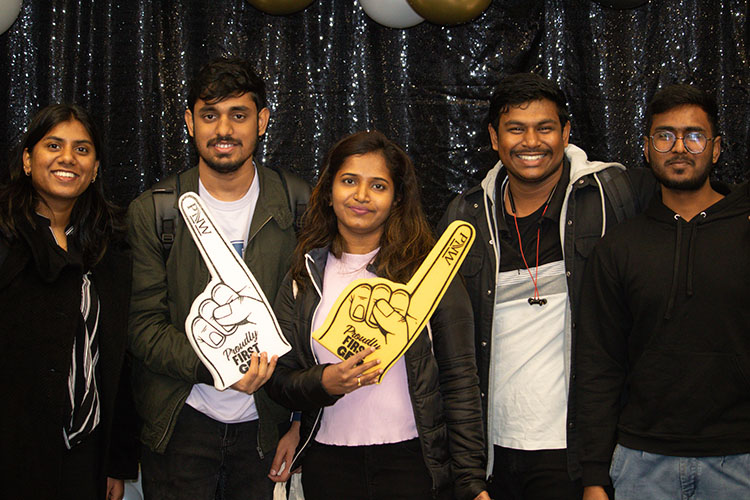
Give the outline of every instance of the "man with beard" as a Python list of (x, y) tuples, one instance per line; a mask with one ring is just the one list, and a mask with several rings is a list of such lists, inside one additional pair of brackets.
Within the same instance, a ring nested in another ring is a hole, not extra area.
[(717, 105), (706, 93), (687, 85), (672, 85), (658, 92), (648, 106), (644, 154), (661, 186), (661, 195), (655, 197), (643, 214), (613, 229), (593, 251), (584, 281), (582, 300), (591, 306), (581, 311), (577, 348), (578, 423), (586, 500), (607, 499), (603, 486), (613, 483), (617, 500), (659, 500), (667, 498), (709, 498), (713, 500), (750, 498), (750, 306), (750, 189), (747, 183), (732, 190), (708, 177), (720, 154), (721, 138), (717, 129)]
[[(129, 208), (129, 238), (133, 251), (133, 286), (130, 315), (130, 349), (135, 360), (133, 382), (136, 405), (143, 422), (141, 438), (144, 445), (142, 460), (143, 488), (146, 499), (271, 499), (274, 481), (285, 480), (289, 472), (280, 473), (281, 463), (290, 464), (298, 439), (298, 422), (290, 426), (290, 412), (271, 401), (262, 388), (275, 368), (276, 358), (268, 359), (267, 354), (253, 355), (249, 368), (242, 379), (223, 392), (215, 389), (211, 374), (200, 361), (185, 335), (184, 324), (195, 297), (205, 289), (211, 276), (182, 218), (178, 214), (167, 247), (159, 218), (156, 198), (163, 189), (150, 189), (135, 200)], [(265, 133), (269, 118), (263, 82), (243, 59), (217, 59), (202, 68), (191, 83), (185, 120), (199, 157), (198, 165), (164, 182), (176, 188), (169, 205), (175, 205), (178, 195), (190, 191), (198, 193), (227, 237), (244, 260), (269, 300), (274, 299), (295, 245), (293, 219), (281, 173), (256, 164), (253, 157), (259, 138)]]
[(527, 73), (512, 75), (501, 81), (490, 102), (488, 129), (492, 144), (500, 159), (481, 183), (453, 200), (440, 224), (443, 229), (454, 219), (469, 221), (477, 230), (477, 239), (461, 268), (473, 305), (475, 321), (475, 346), (488, 442), (490, 496), (495, 499), (580, 499), (582, 494), (574, 425), (574, 393), (567, 390), (576, 373), (570, 355), (576, 326), (572, 318), (581, 305), (578, 299), (583, 268), (590, 250), (611, 224), (638, 212), (656, 188), (653, 176), (645, 169), (626, 170), (621, 164), (589, 161), (585, 152), (569, 142), (570, 124), (565, 97), (555, 84), (539, 75)]

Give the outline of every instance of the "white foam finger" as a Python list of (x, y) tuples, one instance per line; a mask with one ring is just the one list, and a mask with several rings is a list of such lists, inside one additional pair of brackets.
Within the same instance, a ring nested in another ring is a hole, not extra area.
[(199, 196), (193, 192), (186, 192), (179, 198), (179, 207), (185, 222), (207, 266), (212, 277), (217, 278), (229, 286), (232, 290), (239, 291), (251, 285), (239, 255), (223, 236)]

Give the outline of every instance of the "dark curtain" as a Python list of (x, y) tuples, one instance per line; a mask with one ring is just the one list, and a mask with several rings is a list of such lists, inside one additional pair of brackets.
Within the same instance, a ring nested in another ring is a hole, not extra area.
[(658, 87), (674, 82), (694, 83), (713, 92), (719, 102), (724, 151), (715, 175), (723, 181), (740, 182), (749, 178), (750, 107), (748, 53), (748, 2), (744, 0), (654, 0), (633, 10), (615, 10), (587, 0), (495, 0), (478, 20), (448, 28), (426, 23), (402, 31), (374, 23), (353, 0), (318, 0), (305, 10), (289, 16), (270, 16), (239, 0), (26, 0), (18, 20), (0, 39), (0, 107), (4, 112), (0, 157), (6, 158), (34, 111), (51, 102), (74, 101), (90, 109), (101, 125), (105, 141), (102, 174), (112, 199), (124, 205), (158, 179), (196, 163), (183, 121), (188, 79), (208, 58), (229, 54), (250, 58), (267, 82), (272, 119), (257, 156), (264, 163), (293, 170), (314, 183), (326, 152), (341, 135), (368, 128), (377, 128), (406, 148), (419, 170), (427, 214), (436, 222), (454, 194), (478, 182), (497, 157), (490, 149), (486, 125), (487, 100), (498, 81), (509, 72), (536, 71), (556, 81), (568, 97), (572, 118), (572, 141), (587, 150), (591, 159), (618, 160), (629, 166), (641, 165), (645, 104)]

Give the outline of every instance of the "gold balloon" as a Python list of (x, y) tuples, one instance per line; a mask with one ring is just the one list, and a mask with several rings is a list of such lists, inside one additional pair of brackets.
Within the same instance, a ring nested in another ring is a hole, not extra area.
[(409, 4), (415, 12), (430, 22), (443, 25), (452, 25), (464, 23), (472, 20), (479, 16), (490, 4), (492, 0), (407, 0)]
[(304, 9), (311, 4), (315, 0), (247, 0), (254, 7), (266, 13), (274, 15), (287, 15)]

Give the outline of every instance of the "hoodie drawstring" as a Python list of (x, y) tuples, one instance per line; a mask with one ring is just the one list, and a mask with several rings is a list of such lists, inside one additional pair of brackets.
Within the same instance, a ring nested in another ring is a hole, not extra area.
[(682, 234), (682, 218), (677, 214), (675, 214), (674, 218), (677, 224), (676, 233), (673, 269), (672, 281), (669, 299), (665, 313), (664, 319), (668, 320), (671, 319), (671, 315), (677, 293), (678, 279), (678, 272), (680, 261), (680, 254)]
[[(686, 292), (688, 297), (693, 296), (693, 268), (695, 249), (695, 243), (698, 227), (698, 223), (690, 224), (691, 232), (689, 241), (688, 260), (686, 283)], [(698, 215), (704, 220), (707, 216), (705, 210)]]
[[(677, 292), (677, 280), (680, 261), (682, 234), (683, 220), (679, 213), (674, 215), (677, 224), (673, 271), (671, 290), (664, 318), (668, 320), (671, 316), (675, 301)], [(687, 251), (688, 257), (686, 269), (686, 294), (689, 298), (693, 296), (693, 275), (696, 241), (698, 226), (698, 221), (691, 221), (688, 225), (689, 234), (688, 239), (688, 247)], [(705, 212), (702, 212), (698, 215), (704, 220), (707, 216)]]

